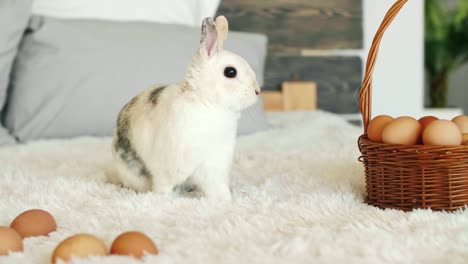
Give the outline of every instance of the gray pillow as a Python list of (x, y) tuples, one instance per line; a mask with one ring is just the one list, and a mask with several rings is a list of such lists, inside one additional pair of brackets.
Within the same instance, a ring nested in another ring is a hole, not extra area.
[[(117, 115), (123, 105), (139, 92), (154, 85), (162, 85), (174, 83), (181, 80), (199, 44), (200, 28), (175, 25), (139, 22), (124, 22), (89, 20), (66, 20), (35, 16), (31, 20), (28, 32), (23, 39), (14, 69), (14, 81), (6, 118), (6, 125), (20, 141), (25, 141), (43, 138), (60, 138), (86, 135), (103, 136), (112, 135), (116, 122)], [(226, 48), (243, 56), (250, 64), (256, 73), (260, 83), (263, 83), (263, 72), (267, 40), (265, 36), (256, 34), (231, 32), (226, 42)], [(240, 119), (239, 133), (248, 133), (264, 129), (266, 124), (262, 106), (252, 107), (248, 115)]]
[[(17, 49), (23, 33), (26, 28), (28, 19), (29, 19), (31, 10), (31, 0), (1, 0), (0, 3), (0, 121), (2, 116), (4, 105), (6, 100), (12, 63), (16, 55)], [(12, 144), (15, 143), (15, 139), (11, 136), (3, 126), (3, 122), (0, 122), (0, 145)]]

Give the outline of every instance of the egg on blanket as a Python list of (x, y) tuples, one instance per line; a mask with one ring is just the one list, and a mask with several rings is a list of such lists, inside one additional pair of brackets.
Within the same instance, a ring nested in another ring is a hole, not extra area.
[(111, 254), (122, 255), (127, 255), (132, 256), (137, 258), (141, 258), (145, 253), (150, 254), (158, 254), (158, 249), (153, 241), (149, 237), (144, 234), (140, 232), (134, 231), (130, 231), (122, 234), (117, 237), (112, 244), (110, 252)]
[(10, 225), (10, 227), (16, 230), (23, 238), (33, 236), (43, 236), (47, 235), (51, 232), (55, 231), (57, 227), (56, 222), (52, 215), (46, 211), (38, 209), (33, 209), (24, 212), (19, 215), (14, 219)]
[(410, 145), (416, 145), (420, 139), (422, 131), (422, 127), (420, 123), (415, 119), (407, 116), (402, 116), (404, 117), (399, 117), (390, 122), (384, 129), (382, 133), (382, 141), (387, 144)]
[(59, 259), (64, 261), (68, 261), (74, 257), (104, 256), (108, 254), (107, 248), (104, 242), (96, 237), (92, 235), (86, 234), (77, 234), (66, 239), (59, 244), (54, 251), (52, 255), (52, 263), (56, 263)]
[(22, 238), (14, 229), (6, 227), (0, 227), (0, 256), (8, 255), (10, 252), (14, 252), (23, 251), (23, 243)]
[(387, 125), (392, 121), (394, 120), (393, 118), (387, 115), (379, 115), (372, 119), (368, 127), (367, 132), (369, 140), (376, 143), (381, 143), (382, 141), (382, 132)]

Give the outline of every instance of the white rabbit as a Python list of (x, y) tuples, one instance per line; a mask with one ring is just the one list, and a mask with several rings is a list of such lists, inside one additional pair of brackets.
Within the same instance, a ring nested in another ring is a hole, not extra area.
[(255, 74), (246, 61), (239, 56), (223, 49), (228, 30), (228, 24), (225, 16), (220, 16), (215, 21), (211, 18), (204, 19), (202, 26), (201, 44), (182, 82), (165, 87), (152, 88), (142, 92), (125, 105), (119, 114), (112, 147), (117, 171), (117, 180), (123, 185), (139, 191), (151, 191), (165, 195), (171, 193), (177, 185), (189, 182), (196, 185), (208, 198), (230, 200), (231, 196), (229, 177), (236, 137), (237, 123), (240, 111), (254, 104), (258, 98), (260, 91)]

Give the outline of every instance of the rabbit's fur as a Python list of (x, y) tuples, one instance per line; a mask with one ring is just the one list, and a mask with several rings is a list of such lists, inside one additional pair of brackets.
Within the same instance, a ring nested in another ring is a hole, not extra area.
[[(142, 92), (125, 105), (119, 114), (112, 147), (117, 171), (116, 180), (123, 185), (139, 191), (151, 191), (163, 194), (170, 194), (177, 185), (190, 182), (196, 185), (209, 198), (230, 200), (230, 168), (232, 161), (237, 129), (237, 122), (240, 115), (240, 111), (252, 105), (256, 102), (260, 89), (254, 72), (245, 60), (239, 56), (222, 48), (228, 31), (228, 26), (226, 18), (220, 15), (215, 21), (211, 18), (207, 18), (203, 21), (200, 48), (195, 55), (183, 81), (166, 87), (152, 88)], [(238, 70), (235, 78), (225, 76), (226, 67), (233, 67)]]

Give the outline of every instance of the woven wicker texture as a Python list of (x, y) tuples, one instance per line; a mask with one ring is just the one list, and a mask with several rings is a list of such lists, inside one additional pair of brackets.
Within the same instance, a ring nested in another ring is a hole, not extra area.
[(394, 208), (408, 211), (417, 208), (430, 208), (434, 210), (442, 210), (453, 211), (468, 204), (468, 146), (447, 147), (441, 146), (427, 146), (423, 145), (405, 146), (370, 142), (367, 137), (367, 130), (371, 116), (372, 77), (380, 43), (385, 31), (408, 0), (398, 0), (387, 13), (373, 41), (367, 60), (365, 77), (360, 92), (360, 110), (362, 115), (364, 127), (364, 133), (359, 139), (358, 144), (362, 155), (359, 160), (364, 164), (366, 180), (367, 203), (382, 208)]

